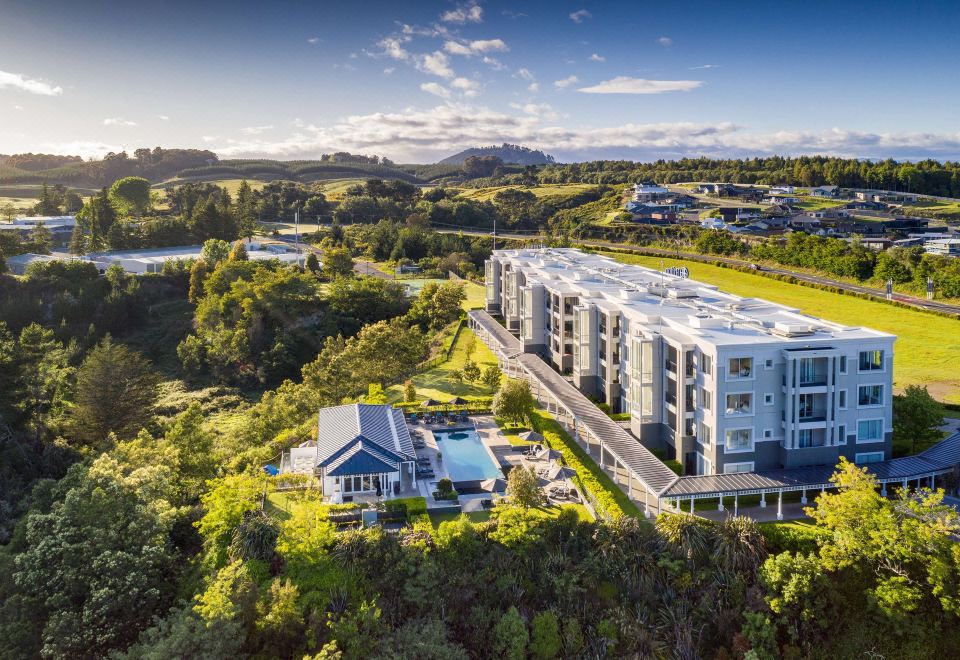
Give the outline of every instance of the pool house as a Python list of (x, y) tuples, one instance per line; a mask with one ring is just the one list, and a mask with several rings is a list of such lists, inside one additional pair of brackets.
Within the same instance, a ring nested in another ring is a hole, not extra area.
[(357, 496), (374, 496), (379, 497), (402, 496), (417, 492), (416, 473), (416, 455), (410, 434), (401, 411), (388, 405), (351, 404), (320, 409), (318, 416), (316, 441), (292, 449), (283, 455), (280, 472), (310, 474), (318, 477), (324, 497), (334, 502), (352, 499)]

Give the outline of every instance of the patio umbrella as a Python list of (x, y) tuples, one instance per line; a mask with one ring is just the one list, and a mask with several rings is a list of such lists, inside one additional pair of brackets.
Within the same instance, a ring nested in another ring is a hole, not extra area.
[(456, 396), (448, 402), (450, 405), (459, 406), (468, 404), (467, 400), (459, 396)]
[(545, 448), (540, 452), (535, 457), (540, 460), (555, 461), (560, 459), (562, 455), (559, 451)]
[(567, 466), (556, 466), (550, 470), (547, 477), (552, 481), (570, 479), (577, 475), (574, 469)]
[(479, 487), (483, 490), (489, 492), (500, 492), (505, 490), (507, 484), (503, 479), (497, 478), (491, 478), (481, 482)]
[(428, 408), (433, 407), (439, 405), (439, 402), (431, 398), (428, 398), (421, 403), (420, 408)]
[(542, 443), (546, 440), (543, 435), (534, 431), (527, 431), (519, 434), (518, 437), (522, 440), (532, 443)]

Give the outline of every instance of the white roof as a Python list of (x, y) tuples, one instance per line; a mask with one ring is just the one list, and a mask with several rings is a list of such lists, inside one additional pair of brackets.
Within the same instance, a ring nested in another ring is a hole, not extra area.
[(690, 279), (685, 279), (645, 267), (623, 264), (605, 256), (585, 253), (574, 249), (548, 249), (497, 250), (493, 256), (525, 274), (526, 284), (539, 283), (552, 292), (578, 296), (580, 304), (591, 303), (609, 311), (619, 311), (625, 318), (637, 321), (637, 326), (630, 325), (634, 334), (659, 331), (683, 343), (710, 344), (719, 346), (749, 343), (783, 344), (785, 348), (799, 345), (835, 344), (838, 340), (894, 339), (893, 335), (863, 327), (850, 327), (816, 318), (789, 307), (758, 298), (746, 298), (723, 292), (715, 286)]

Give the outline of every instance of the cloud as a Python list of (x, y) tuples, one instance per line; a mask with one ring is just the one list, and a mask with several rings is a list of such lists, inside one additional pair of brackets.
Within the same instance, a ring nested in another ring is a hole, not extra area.
[(595, 62), (599, 62), (601, 63), (606, 61), (606, 58), (596, 53), (593, 53), (588, 59)]
[(34, 94), (48, 96), (57, 96), (61, 95), (63, 91), (61, 87), (38, 79), (30, 78), (22, 74), (9, 72), (0, 70), (0, 89), (11, 88)]
[(449, 65), (449, 57), (444, 53), (440, 51), (435, 51), (431, 53), (419, 56), (417, 60), (417, 68), (423, 72), (445, 78), (451, 78), (456, 75)]
[(569, 18), (575, 23), (580, 24), (586, 19), (592, 18), (592, 13), (585, 9), (581, 9), (576, 11), (569, 14)]
[(554, 81), (554, 86), (559, 89), (564, 89), (570, 86), (579, 82), (579, 78), (575, 75), (571, 75), (566, 78), (559, 80)]
[(688, 80), (653, 80), (634, 78), (626, 76), (619, 76), (610, 80), (604, 81), (596, 85), (580, 88), (576, 90), (583, 93), (600, 94), (659, 94), (677, 91), (689, 91), (703, 85), (702, 81)]
[(668, 47), (672, 46), (673, 42), (672, 38), (666, 36), (662, 36), (657, 39), (657, 43), (664, 47)]
[(118, 126), (133, 127), (139, 125), (134, 121), (125, 119), (121, 117), (113, 117), (104, 119), (102, 123), (106, 126)]
[(504, 52), (510, 49), (502, 39), (498, 39), (478, 40), (463, 42), (449, 40), (444, 43), (443, 49), (452, 55), (471, 56), (491, 52)]
[(720, 67), (720, 65), (714, 64), (706, 64), (698, 66), (690, 67), (690, 70), (704, 70), (718, 68)]
[(566, 127), (557, 123), (549, 106), (532, 104), (517, 106), (513, 112), (502, 112), (479, 106), (448, 102), (432, 108), (409, 108), (400, 112), (352, 115), (322, 126), (307, 125), (276, 141), (257, 138), (230, 140), (213, 147), (222, 157), (314, 158), (334, 150), (386, 155), (399, 162), (430, 162), (471, 145), (517, 143), (544, 150), (566, 161), (608, 157), (642, 160), (703, 156), (726, 157), (747, 157), (759, 155), (808, 155), (817, 154), (869, 158), (922, 158), (957, 159), (960, 155), (960, 134), (880, 134), (834, 129), (820, 132), (784, 131), (753, 134), (730, 122), (705, 123), (675, 122), (618, 125), (606, 127)]
[(242, 128), (241, 131), (244, 135), (259, 135), (263, 133), (274, 129), (274, 125), (263, 125), (261, 126), (253, 126)]
[(439, 19), (444, 22), (460, 24), (467, 23), (478, 23), (482, 22), (483, 9), (476, 4), (471, 4), (467, 5), (462, 5), (455, 9), (444, 12)]
[(434, 82), (429, 82), (420, 84), (421, 90), (445, 99), (451, 96), (450, 90), (438, 83)]
[(320, 43), (322, 40), (318, 37), (311, 37), (306, 40), (308, 44), (312, 45), (316, 45)]

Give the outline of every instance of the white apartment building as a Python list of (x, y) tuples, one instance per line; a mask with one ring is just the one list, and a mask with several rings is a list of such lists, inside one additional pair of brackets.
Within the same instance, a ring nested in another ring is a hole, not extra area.
[(496, 250), (486, 264), (486, 310), (501, 315), (508, 330), (519, 336), (525, 351), (537, 353), (587, 395), (631, 416), (631, 429), (644, 445), (681, 461), (687, 474), (719, 474), (836, 463), (841, 455), (861, 464), (891, 458), (893, 335), (866, 328), (842, 326), (759, 298), (745, 298), (720, 291), (713, 285), (571, 249)]

